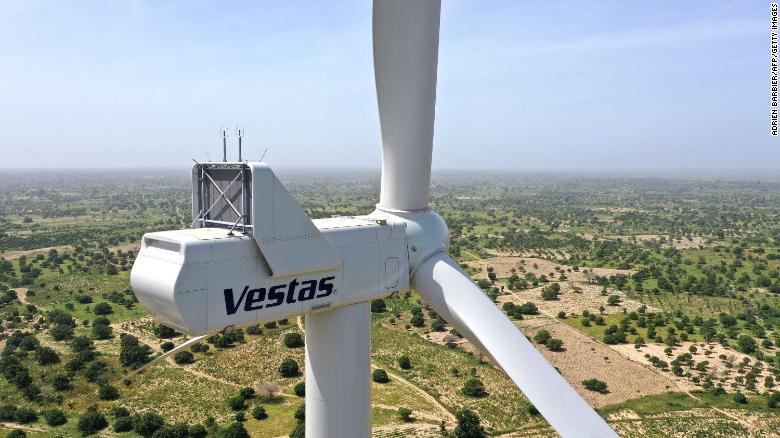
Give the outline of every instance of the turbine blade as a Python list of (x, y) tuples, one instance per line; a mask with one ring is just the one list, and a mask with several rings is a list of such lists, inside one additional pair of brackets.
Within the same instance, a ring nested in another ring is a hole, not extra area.
[(522, 391), (555, 430), (564, 437), (617, 437), (616, 433), (605, 422), (544, 358), (517, 328), (484, 294), (465, 272), (445, 253), (437, 253), (418, 268), (413, 278), (414, 287), (429, 304), (445, 319), (471, 341), (483, 346)]
[(428, 204), (435, 107), (440, 11), (441, 0), (373, 0), (373, 44), (375, 76), (383, 146), (380, 206), (389, 209), (412, 211), (426, 209)]
[(209, 335), (203, 335), (201, 336), (197, 336), (190, 339), (168, 351), (154, 358), (149, 362), (134, 370), (127, 375), (130, 376), (137, 374), (149, 367), (168, 357), (169, 357), (182, 350), (189, 347), (194, 344), (199, 342)]

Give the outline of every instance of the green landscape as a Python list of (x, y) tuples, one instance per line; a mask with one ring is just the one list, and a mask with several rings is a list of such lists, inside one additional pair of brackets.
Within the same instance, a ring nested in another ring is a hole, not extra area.
[[(780, 436), (780, 179), (669, 175), (640, 177), (601, 174), (434, 171), (430, 206), (445, 218), (450, 230), (450, 252), (482, 289), (620, 435), (635, 437), (699, 437)], [(305, 317), (249, 327), (215, 336), (137, 373), (139, 367), (188, 338), (148, 317), (130, 289), (129, 275), (143, 233), (188, 227), (191, 221), (190, 175), (187, 171), (121, 171), (3, 171), (0, 181), (0, 425), (2, 436), (257, 437), (303, 437)], [(556, 436), (551, 428), (505, 374), (410, 290), (372, 303), (372, 393), (373, 437)], [(281, 171), (278, 175), (312, 218), (366, 214), (373, 210), (379, 191), (379, 174), (371, 171)]]

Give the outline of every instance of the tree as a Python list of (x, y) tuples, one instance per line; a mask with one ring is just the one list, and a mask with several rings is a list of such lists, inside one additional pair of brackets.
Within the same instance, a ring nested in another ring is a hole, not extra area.
[(190, 364), (195, 361), (194, 356), (190, 351), (178, 351), (174, 356), (174, 360), (177, 364), (182, 365)]
[(586, 389), (596, 392), (605, 393), (607, 392), (607, 384), (604, 382), (594, 378), (586, 380), (585, 379), (582, 383)]
[(295, 377), (299, 375), (299, 367), (296, 361), (290, 358), (287, 358), (283, 360), (278, 369), (279, 372), (282, 377)]
[(453, 437), (458, 438), (481, 438), (488, 437), (484, 429), (480, 424), (480, 420), (476, 413), (468, 409), (463, 409), (456, 413), (457, 426), (453, 432)]
[(100, 340), (111, 339), (113, 330), (109, 325), (99, 324), (94, 324), (92, 328), (92, 333), (95, 338)]
[(438, 317), (432, 321), (431, 326), (431, 330), (436, 331), (444, 331), (445, 329), (445, 322), (442, 318)]
[(116, 387), (110, 385), (106, 383), (99, 387), (98, 395), (101, 400), (115, 400), (119, 398), (119, 392)]
[(133, 422), (131, 417), (116, 417), (114, 423), (113, 428), (115, 432), (127, 432), (133, 430)]
[(748, 402), (746, 396), (743, 394), (738, 392), (733, 395), (733, 399), (734, 403), (741, 404), (747, 404)]
[(294, 392), (296, 396), (300, 397), (304, 397), (305, 395), (305, 382), (298, 382), (294, 387)]
[(290, 433), (289, 438), (305, 438), (305, 425), (302, 423), (298, 423), (295, 427), (293, 431)]
[(252, 413), (251, 413), (253, 418), (257, 420), (262, 420), (268, 418), (268, 416), (263, 405), (259, 404), (253, 408)]
[(146, 363), (150, 360), (151, 350), (147, 345), (141, 345), (137, 338), (131, 335), (124, 334), (121, 336), (120, 347), (120, 363), (124, 366), (135, 369)]
[(541, 293), (541, 298), (546, 301), (557, 300), (560, 293), (560, 285), (557, 283), (553, 283), (544, 287)]
[(387, 307), (385, 301), (382, 299), (376, 299), (371, 301), (371, 312), (374, 313), (381, 313), (386, 311)]
[(60, 362), (60, 358), (58, 353), (50, 347), (38, 347), (35, 352), (35, 356), (38, 364), (43, 365), (48, 365), (55, 364)]
[(404, 407), (402, 407), (398, 409), (398, 418), (405, 422), (411, 422), (413, 421), (412, 414), (412, 410)]
[(154, 328), (154, 332), (157, 337), (161, 339), (168, 339), (176, 337), (179, 333), (174, 329), (167, 326), (163, 324), (159, 324)]
[(15, 429), (10, 431), (6, 437), (7, 438), (26, 438), (27, 434), (22, 430), (18, 429)]
[(36, 411), (29, 408), (23, 407), (19, 407), (14, 414), (14, 420), (18, 423), (23, 424), (27, 424), (36, 421), (38, 417)]
[(387, 373), (384, 369), (379, 368), (375, 370), (374, 370), (372, 374), (372, 380), (377, 383), (387, 383), (390, 381), (389, 377)]
[(555, 338), (551, 338), (546, 341), (546, 345), (549, 350), (551, 351), (558, 352), (563, 350), (563, 341), (560, 339)]
[(245, 409), (245, 399), (239, 395), (237, 395), (229, 398), (227, 402), (229, 407), (233, 410), (236, 411), (240, 411), (244, 409)]
[(188, 438), (206, 438), (207, 434), (207, 430), (203, 425), (199, 424), (190, 425), (187, 432), (188, 434)]
[(613, 306), (617, 306), (620, 301), (620, 296), (618, 295), (610, 295), (607, 301), (608, 305)]
[(400, 356), (398, 361), (399, 365), (400, 368), (404, 370), (408, 370), (412, 368), (411, 362), (408, 356), (404, 355), (403, 355), (401, 356)]
[(46, 422), (50, 426), (58, 426), (66, 423), (67, 419), (66, 415), (60, 410), (55, 408), (56, 409), (51, 409), (44, 412), (43, 416)]
[(104, 416), (99, 412), (95, 406), (92, 406), (79, 418), (77, 426), (80, 431), (85, 435), (91, 435), (107, 427), (108, 424)]
[(134, 431), (144, 437), (150, 437), (165, 424), (164, 419), (159, 415), (153, 412), (145, 412), (134, 420)]
[(534, 340), (539, 343), (543, 344), (547, 342), (551, 337), (550, 333), (546, 330), (542, 329), (537, 332), (534, 336)]
[(97, 315), (107, 315), (113, 313), (113, 311), (112, 306), (108, 303), (103, 302), (96, 305), (95, 306), (93, 310), (93, 313)]
[(296, 409), (293, 415), (294, 418), (300, 423), (304, 423), (305, 421), (305, 403), (300, 405), (296, 408)]
[(481, 397), (486, 395), (484, 384), (477, 377), (472, 377), (465, 381), (462, 390), (463, 394), (472, 397)]
[(770, 408), (776, 408), (780, 402), (780, 392), (772, 392), (768, 398), (767, 401), (767, 406)]
[(248, 432), (242, 423), (238, 422), (234, 422), (228, 426), (220, 432), (220, 438), (251, 438)]
[(752, 353), (756, 351), (756, 342), (751, 336), (747, 335), (740, 335), (737, 341), (738, 347), (741, 352), (748, 354)]
[(420, 327), (424, 326), (425, 323), (424, 318), (421, 313), (415, 313), (410, 320), (410, 324), (416, 327)]
[(57, 341), (61, 341), (69, 339), (73, 336), (73, 327), (69, 325), (63, 324), (56, 324), (50, 331), (52, 338)]
[(304, 347), (304, 341), (303, 337), (300, 333), (296, 332), (287, 333), (284, 337), (284, 343), (287, 348), (297, 348)]

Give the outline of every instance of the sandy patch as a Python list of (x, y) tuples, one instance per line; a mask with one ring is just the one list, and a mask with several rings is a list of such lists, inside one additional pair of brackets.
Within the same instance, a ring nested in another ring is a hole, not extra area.
[[(614, 314), (633, 311), (638, 309), (644, 304), (628, 298), (623, 292), (613, 289), (608, 289), (608, 295), (601, 295), (603, 287), (589, 284), (573, 284), (566, 282), (561, 282), (561, 293), (558, 300), (545, 301), (541, 297), (542, 287), (513, 292), (499, 296), (497, 300), (499, 307), (506, 302), (511, 302), (518, 305), (528, 302), (534, 303), (538, 308), (541, 314), (554, 317), (561, 311), (571, 314), (581, 314), (583, 310), (598, 313), (601, 306), (605, 309), (604, 314)], [(620, 303), (615, 306), (608, 305), (607, 301), (609, 295), (617, 295), (621, 297)], [(651, 313), (659, 310), (645, 304)], [(580, 290), (575, 292), (575, 287)]]
[[(525, 334), (531, 337), (541, 329), (547, 330), (553, 337), (563, 340), (565, 351), (559, 352), (551, 352), (547, 348), (535, 343), (536, 348), (555, 366), (572, 386), (592, 405), (598, 407), (618, 403), (644, 395), (657, 394), (681, 389), (674, 381), (650, 368), (630, 360), (611, 348), (592, 339), (586, 335), (558, 321), (546, 318), (535, 318), (515, 322)], [(581, 381), (596, 378), (607, 383), (609, 393), (603, 394), (586, 390)]]
[(617, 274), (631, 275), (636, 271), (607, 268), (579, 268), (579, 271), (575, 271), (569, 266), (560, 264), (552, 261), (534, 257), (502, 256), (466, 262), (470, 267), (480, 270), (476, 278), (488, 278), (487, 268), (492, 267), (499, 278), (506, 278), (512, 275), (511, 270), (515, 269), (519, 276), (523, 276), (522, 268), (527, 272), (533, 273), (537, 276), (544, 274), (553, 281), (560, 278), (561, 272), (565, 274), (568, 281), (589, 282), (596, 276), (609, 276)]
[[(703, 372), (683, 366), (684, 371), (691, 374), (690, 378), (675, 376), (670, 370), (663, 373), (675, 381), (681, 386), (695, 389), (697, 385), (690, 380), (693, 376), (699, 377), (702, 381), (706, 376), (710, 377), (715, 384), (722, 383), (727, 392), (734, 392), (738, 391), (760, 393), (768, 392), (770, 389), (765, 386), (765, 377), (773, 375), (768, 371), (769, 367), (765, 364), (762, 370), (758, 375), (755, 390), (750, 391), (745, 388), (744, 376), (750, 371), (756, 360), (750, 356), (731, 349), (727, 349), (716, 343), (707, 344), (701, 343), (684, 342), (681, 346), (673, 348), (672, 356), (667, 356), (664, 350), (667, 346), (663, 344), (650, 344), (636, 350), (633, 345), (625, 344), (611, 346), (617, 351), (634, 361), (652, 366), (645, 354), (657, 357), (669, 363), (676, 357), (683, 353), (690, 353), (689, 348), (692, 344), (697, 347), (697, 351), (692, 354), (692, 359), (697, 363), (704, 361), (710, 362)], [(749, 364), (739, 369), (741, 364), (745, 359), (749, 359)], [(743, 376), (742, 383), (738, 382), (737, 376)], [(711, 351), (710, 355), (704, 355), (705, 351)], [(720, 355), (725, 355), (726, 359), (721, 359)], [(777, 385), (772, 389), (777, 391)]]

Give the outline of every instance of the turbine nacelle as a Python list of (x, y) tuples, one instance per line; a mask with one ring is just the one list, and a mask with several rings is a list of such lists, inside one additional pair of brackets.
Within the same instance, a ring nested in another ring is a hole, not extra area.
[(220, 163), (195, 166), (193, 184), (194, 225), (207, 225), (200, 228), (149, 233), (143, 236), (141, 248), (131, 273), (131, 284), (140, 302), (156, 319), (187, 334), (200, 335), (337, 308), (386, 296), (408, 288), (410, 275), (407, 239), (407, 222), (369, 217), (340, 217), (311, 220), (278, 180), (269, 167), (261, 163)]

